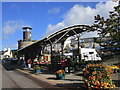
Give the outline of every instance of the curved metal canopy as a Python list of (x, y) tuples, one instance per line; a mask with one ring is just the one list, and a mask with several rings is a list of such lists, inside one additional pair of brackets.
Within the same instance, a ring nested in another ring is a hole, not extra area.
[(75, 25), (73, 26), (72, 26), (65, 28), (62, 29), (53, 33), (53, 34), (47, 36), (42, 39), (41, 39), (30, 45), (20, 49), (16, 52), (19, 52), (24, 51), (26, 48), (26, 50), (32, 48), (32, 49), (36, 47), (39, 48), (41, 48), (43, 44), (44, 45), (56, 43), (58, 43), (66, 40), (68, 37), (79, 34), (83, 32), (85, 32), (91, 29), (92, 31), (93, 28), (87, 25)]

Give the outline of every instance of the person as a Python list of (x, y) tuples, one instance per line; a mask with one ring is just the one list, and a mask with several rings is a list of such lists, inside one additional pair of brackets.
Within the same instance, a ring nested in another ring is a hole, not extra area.
[(61, 60), (61, 65), (63, 70), (65, 71), (66, 63), (66, 61), (68, 60), (65, 59)]
[(26, 62), (23, 58), (22, 62), (23, 60), (23, 67), (26, 68), (27, 66), (26, 67)]
[(70, 70), (71, 65), (71, 61), (69, 56), (67, 59), (67, 63), (68, 71), (69, 75), (71, 72), (71, 68)]
[(27, 60), (28, 68), (31, 69), (31, 65), (32, 63), (31, 59), (29, 59)]
[(23, 69), (27, 67), (26, 65), (26, 62), (23, 58), (20, 60), (20, 65), (22, 66), (22, 70)]

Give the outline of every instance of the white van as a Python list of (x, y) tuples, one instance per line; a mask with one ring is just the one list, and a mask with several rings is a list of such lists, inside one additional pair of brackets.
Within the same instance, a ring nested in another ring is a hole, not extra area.
[(80, 53), (81, 51), (81, 60), (88, 61), (92, 61), (90, 60), (95, 61), (101, 60), (101, 58), (98, 54), (95, 49), (89, 48), (81, 48)]
[[(81, 48), (80, 50), (81, 56), (81, 60), (86, 61), (96, 61), (101, 60), (101, 58), (98, 54), (95, 49), (91, 48)], [(73, 56), (73, 53), (69, 52), (70, 53), (64, 53), (65, 56)]]

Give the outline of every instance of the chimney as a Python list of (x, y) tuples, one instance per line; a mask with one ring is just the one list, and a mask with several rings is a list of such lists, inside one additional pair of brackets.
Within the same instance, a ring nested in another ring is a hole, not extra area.
[(23, 40), (26, 41), (30, 41), (31, 39), (31, 31), (29, 31), (33, 29), (30, 27), (24, 27), (22, 28), (23, 30)]

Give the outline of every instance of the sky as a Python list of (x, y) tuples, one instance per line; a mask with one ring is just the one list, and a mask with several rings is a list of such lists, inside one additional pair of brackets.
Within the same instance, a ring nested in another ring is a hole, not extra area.
[[(0, 46), (0, 50), (3, 50), (3, 48), (8, 48), (8, 47), (12, 49), (17, 49), (18, 40), (19, 40), (23, 39), (22, 34), (23, 36), (23, 32), (22, 27), (24, 26), (28, 26), (32, 27), (32, 40), (38, 40), (54, 32), (66, 27), (80, 24), (81, 25), (92, 25), (94, 22), (94, 16), (96, 16), (98, 14), (104, 17), (104, 18), (108, 18), (109, 12), (109, 11), (113, 11), (113, 7), (119, 4), (111, 1), (107, 1), (105, 2), (2, 2), (2, 37), (1, 36), (2, 40), (2, 46)], [(85, 38), (98, 36), (96, 31), (91, 33), (87, 33), (81, 37)], [(1, 7), (1, 2), (0, 5)]]

